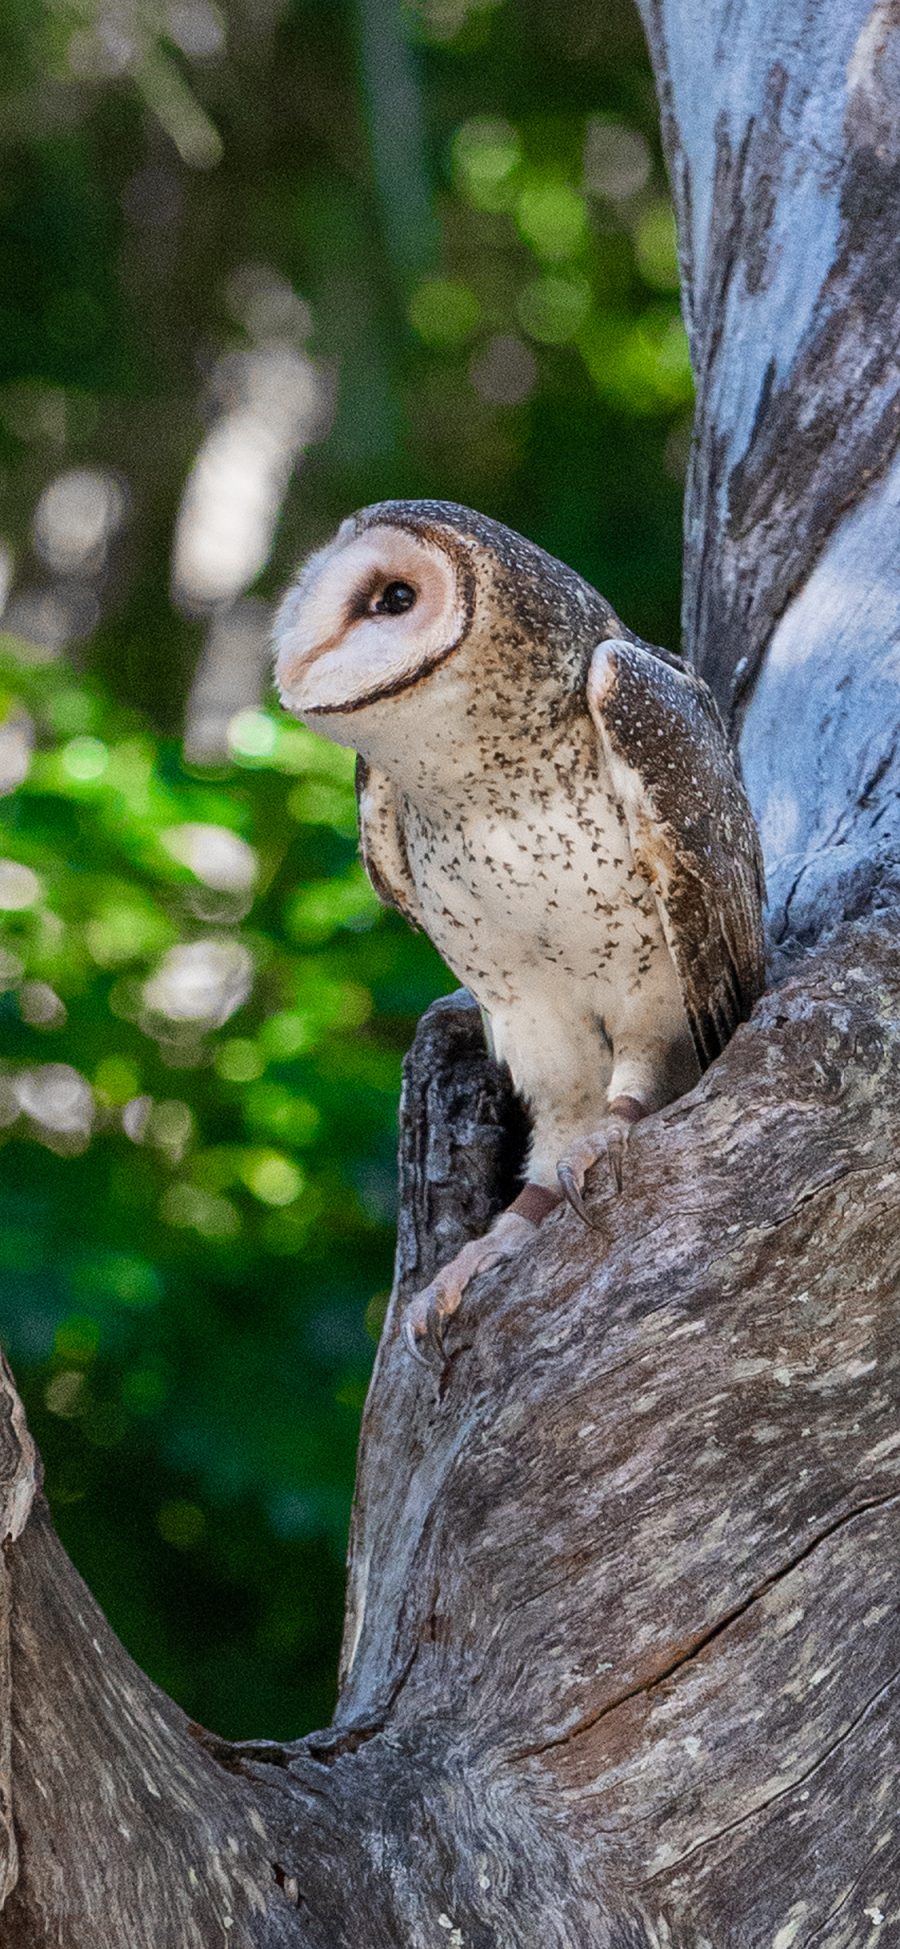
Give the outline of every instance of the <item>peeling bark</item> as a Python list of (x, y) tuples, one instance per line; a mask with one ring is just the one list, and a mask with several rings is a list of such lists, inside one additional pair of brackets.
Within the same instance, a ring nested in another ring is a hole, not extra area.
[(482, 1278), (450, 1330), (445, 1371), (433, 1382), (405, 1356), (398, 1326), (403, 1303), (512, 1193), (523, 1150), (522, 1116), (484, 1049), (477, 1010), (463, 995), (428, 1012), (408, 1060), (401, 1120), (401, 1202), (396, 1285), (366, 1408), (352, 1534), (340, 1704), (332, 1727), (292, 1744), (231, 1745), (191, 1725), (131, 1664), (62, 1552), (36, 1489), (37, 1465), (10, 1377), (0, 1373), (0, 1945), (8, 1949), (181, 1949), (220, 1942), (238, 1949), (435, 1949), (861, 1949), (900, 1928), (900, 1616), (893, 1587), (900, 1536), (900, 895), (896, 679), (900, 658), (896, 207), (900, 17), (893, 0), (775, 6), (775, 0), (644, 0), (681, 227), (686, 309), (698, 382), (698, 437), (688, 504), (685, 644), (741, 723), (745, 774), (764, 830), (772, 888), (772, 989), (693, 1093), (636, 1128), (622, 1197), (597, 1174), (593, 1231), (561, 1209), (523, 1256)]

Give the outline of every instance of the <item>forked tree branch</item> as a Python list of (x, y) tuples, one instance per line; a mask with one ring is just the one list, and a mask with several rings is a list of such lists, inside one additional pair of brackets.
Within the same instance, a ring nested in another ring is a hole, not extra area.
[(893, 1591), (900, 1530), (900, 1174), (897, 676), (900, 652), (896, 189), (900, 170), (900, 21), (894, 1), (644, 0), (680, 221), (699, 420), (687, 511), (686, 646), (733, 712), (772, 875), (776, 984), (695, 1092), (636, 1130), (624, 1196), (595, 1183), (592, 1232), (566, 1210), (548, 1219), (532, 1252), (482, 1281), (450, 1331), (446, 1369), (434, 1384), (405, 1356), (397, 1326), (403, 1300), (498, 1208), (515, 1176), (523, 1137), (506, 1085), (489, 1063), (471, 1003), (442, 1003), (425, 1018), (408, 1065), (402, 1120), (398, 1279), (366, 1409), (353, 1525), (341, 1700), (333, 1727), (291, 1746), (230, 1746), (192, 1727), (130, 1664), (60, 1549), (34, 1491), (35, 1461), (8, 1376), (0, 1425), (0, 1681), (11, 1701), (11, 1749), (0, 1741), (0, 1942), (4, 1949), (278, 1949), (435, 1949), (861, 1949), (900, 1925), (900, 1840), (893, 1811), (900, 1754), (900, 1616)]

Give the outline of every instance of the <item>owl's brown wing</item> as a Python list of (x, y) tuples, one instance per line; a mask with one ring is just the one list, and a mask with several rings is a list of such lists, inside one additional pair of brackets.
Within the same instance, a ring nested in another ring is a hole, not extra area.
[(424, 929), (424, 921), (405, 848), (396, 787), (384, 772), (358, 756), (356, 766), (356, 787), (362, 859), (373, 888), (382, 902), (399, 910), (413, 926)]
[(723, 1049), (739, 1022), (745, 1019), (764, 986), (764, 870), (757, 832), (719, 713), (706, 684), (672, 658), (636, 643), (620, 639), (602, 642), (593, 653), (586, 695), (615, 791), (625, 812), (635, 866), (654, 891), (664, 933), (679, 977), (686, 1012), (701, 1070)]

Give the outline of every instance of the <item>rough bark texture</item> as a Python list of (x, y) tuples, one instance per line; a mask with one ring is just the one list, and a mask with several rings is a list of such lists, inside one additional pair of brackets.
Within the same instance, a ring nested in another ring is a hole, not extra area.
[(696, 434), (686, 505), (685, 644), (741, 732), (744, 772), (763, 833), (777, 930), (814, 936), (829, 916), (831, 881), (879, 848), (888, 859), (898, 853), (900, 561), (895, 543), (900, 497), (900, 365), (896, 355), (900, 275), (900, 10), (893, 0), (640, 0), (658, 78), (666, 146), (678, 213), (685, 311), (698, 390)]
[(900, 1531), (899, 1171), (900, 938), (896, 684), (900, 665), (896, 355), (899, 14), (895, 1), (644, 0), (681, 225), (688, 317), (698, 381), (698, 439), (688, 503), (685, 643), (741, 725), (745, 772), (763, 827), (773, 888), (773, 988), (696, 1091), (635, 1131), (624, 1195), (595, 1183), (593, 1232), (566, 1210), (551, 1217), (527, 1256), (482, 1280), (451, 1330), (444, 1373), (432, 1380), (405, 1355), (398, 1329), (403, 1302), (511, 1193), (522, 1151), (522, 1119), (484, 1051), (477, 1011), (463, 996), (430, 1011), (410, 1056), (403, 1104), (397, 1284), (366, 1409), (353, 1528), (341, 1699), (333, 1727), (290, 1746), (230, 1746), (191, 1726), (128, 1661), (59, 1547), (36, 1491), (36, 1462), (9, 1375), (0, 1376), (0, 1945), (12, 1949), (185, 1949), (213, 1943), (393, 1949), (861, 1949), (900, 1930), (900, 1616), (894, 1591)]

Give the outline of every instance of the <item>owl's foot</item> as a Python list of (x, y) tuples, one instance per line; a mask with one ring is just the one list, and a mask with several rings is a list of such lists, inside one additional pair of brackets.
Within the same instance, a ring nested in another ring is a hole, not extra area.
[(600, 1131), (579, 1140), (559, 1163), (558, 1174), (561, 1188), (570, 1205), (586, 1224), (593, 1227), (594, 1221), (585, 1202), (584, 1191), (586, 1175), (598, 1161), (605, 1157), (616, 1192), (622, 1193), (624, 1178), (624, 1163), (633, 1125), (648, 1114), (647, 1109), (634, 1097), (619, 1095), (610, 1103), (608, 1120)]
[(448, 1321), (456, 1312), (468, 1287), (478, 1275), (516, 1254), (535, 1233), (538, 1225), (530, 1219), (512, 1209), (501, 1214), (487, 1234), (466, 1244), (449, 1264), (441, 1269), (429, 1285), (408, 1303), (403, 1323), (404, 1338), (409, 1352), (423, 1365), (445, 1361), (444, 1332)]

